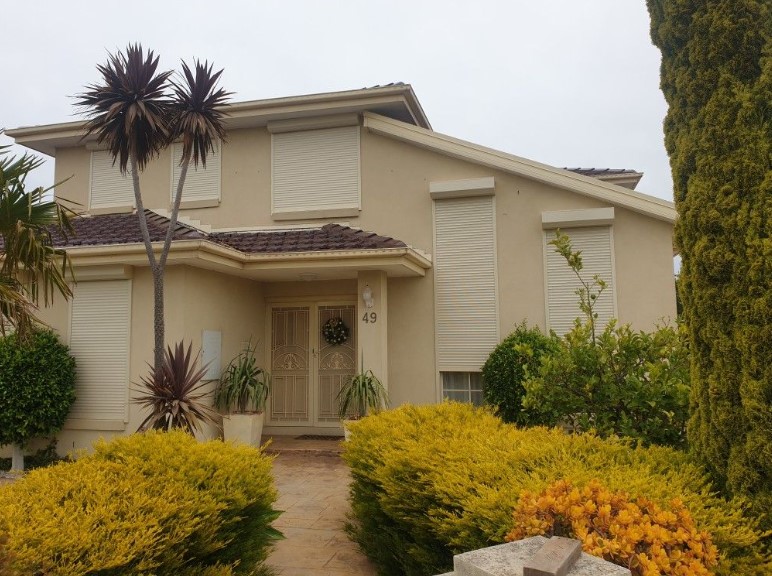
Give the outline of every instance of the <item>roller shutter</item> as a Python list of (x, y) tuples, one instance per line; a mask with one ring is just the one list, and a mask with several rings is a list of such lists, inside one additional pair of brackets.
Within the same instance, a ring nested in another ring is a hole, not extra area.
[(70, 418), (125, 421), (127, 417), (127, 404), (129, 377), (130, 314), (131, 280), (126, 280), (81, 282), (74, 289), (71, 317), (70, 347), (77, 364), (76, 400), (70, 413)]
[(122, 175), (116, 162), (114, 166), (112, 156), (106, 151), (93, 151), (91, 155), (90, 209), (121, 207), (129, 207), (134, 205), (134, 195), (131, 174)]
[(273, 214), (313, 210), (360, 209), (360, 150), (358, 125), (333, 128), (272, 134), (272, 160)]
[[(190, 163), (183, 190), (182, 202), (205, 200), (219, 201), (221, 192), (221, 166), (220, 143), (214, 142), (215, 151), (207, 155), (207, 165), (205, 169), (201, 164), (197, 167)], [(172, 175), (171, 200), (173, 203), (181, 171), (180, 162), (182, 158), (182, 143), (175, 143), (172, 147)]]
[(498, 341), (496, 270), (496, 253), (494, 219), (494, 197), (489, 196), (435, 200), (435, 257), (434, 272), (436, 291), (436, 339), (438, 366), (439, 371), (478, 371)]
[[(615, 314), (615, 293), (612, 254), (611, 226), (575, 228), (564, 231), (570, 238), (573, 250), (582, 252), (583, 270), (579, 273), (589, 283), (596, 274), (606, 282), (607, 287), (598, 300), (595, 310), (598, 315), (598, 326), (602, 329)], [(556, 252), (554, 247), (548, 243), (555, 238), (555, 230), (545, 231), (546, 252), (547, 298), (548, 327), (561, 336), (572, 328), (577, 317), (585, 319), (579, 307), (579, 297), (575, 292), (581, 287), (581, 283), (563, 257)]]

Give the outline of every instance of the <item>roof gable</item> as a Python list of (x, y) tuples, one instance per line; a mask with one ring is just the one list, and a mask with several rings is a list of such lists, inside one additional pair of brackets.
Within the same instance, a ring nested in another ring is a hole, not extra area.
[(673, 203), (638, 192), (591, 177), (536, 162), (497, 150), (478, 145), (429, 130), (370, 113), (364, 113), (364, 127), (373, 133), (392, 138), (418, 146), (449, 156), (545, 183), (603, 201), (615, 206), (623, 207), (648, 216), (671, 223), (675, 222), (676, 212)]

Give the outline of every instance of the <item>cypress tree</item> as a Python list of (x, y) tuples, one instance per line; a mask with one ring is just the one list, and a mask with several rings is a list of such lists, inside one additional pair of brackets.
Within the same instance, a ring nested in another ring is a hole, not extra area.
[(651, 38), (662, 54), (661, 87), (669, 106), (664, 125), (666, 147), (670, 158), (678, 219), (674, 241), (682, 254), (681, 295), (692, 348), (692, 390), (688, 436), (691, 449), (727, 493), (751, 495), (759, 510), (772, 509), (772, 294), (772, 251), (768, 231), (772, 200), (772, 5), (769, 0), (647, 0), (651, 21)]

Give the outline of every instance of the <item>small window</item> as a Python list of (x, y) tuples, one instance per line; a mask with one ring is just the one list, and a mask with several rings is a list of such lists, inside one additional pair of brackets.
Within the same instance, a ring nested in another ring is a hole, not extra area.
[(482, 376), (480, 372), (441, 372), (443, 394), (443, 398), (454, 401), (471, 403), (478, 406), (482, 405), (484, 401), (483, 397)]

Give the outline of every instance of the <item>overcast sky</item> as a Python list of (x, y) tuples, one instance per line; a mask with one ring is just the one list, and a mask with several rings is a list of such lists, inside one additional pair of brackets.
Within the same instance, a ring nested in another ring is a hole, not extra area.
[[(222, 83), (238, 101), (360, 88), (399, 81), (411, 83), (435, 131), (556, 166), (633, 168), (646, 173), (637, 190), (672, 201), (672, 179), (663, 143), (662, 122), (667, 108), (659, 87), (660, 54), (649, 39), (649, 19), (644, 0), (374, 1), (197, 1), (45, 1), (3, 2), (3, 29), (0, 36), (4, 85), (0, 93), (0, 127), (8, 128), (76, 120), (72, 96), (99, 79), (94, 66), (132, 41), (159, 52), (163, 68), (178, 68), (179, 60), (208, 59), (225, 70)], [(53, 183), (53, 167), (50, 161), (29, 182), (36, 185)]]

